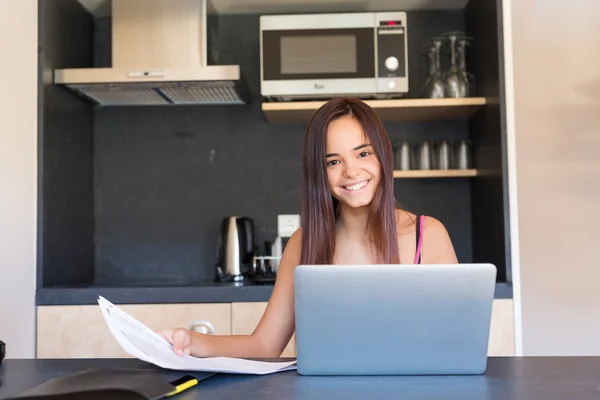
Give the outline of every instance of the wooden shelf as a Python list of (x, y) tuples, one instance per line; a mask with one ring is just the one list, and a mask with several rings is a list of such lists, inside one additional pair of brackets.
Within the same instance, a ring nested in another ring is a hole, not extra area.
[(394, 178), (457, 178), (474, 177), (478, 175), (477, 170), (473, 169), (460, 170), (395, 170), (393, 174)]
[[(368, 100), (364, 101), (371, 106), (383, 121), (430, 121), (453, 120), (468, 120), (482, 107), (486, 104), (486, 99), (481, 97), (470, 98), (414, 99), (380, 100)], [(305, 102), (262, 102), (262, 109), (268, 121), (273, 123), (282, 122), (307, 122), (313, 114), (326, 101), (307, 101)]]

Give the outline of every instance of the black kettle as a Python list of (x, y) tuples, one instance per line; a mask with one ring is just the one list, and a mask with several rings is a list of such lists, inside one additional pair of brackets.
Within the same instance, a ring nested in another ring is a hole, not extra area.
[(220, 281), (243, 281), (245, 273), (251, 268), (255, 251), (254, 224), (252, 219), (247, 217), (232, 216), (224, 218), (222, 222), (217, 255), (217, 279)]

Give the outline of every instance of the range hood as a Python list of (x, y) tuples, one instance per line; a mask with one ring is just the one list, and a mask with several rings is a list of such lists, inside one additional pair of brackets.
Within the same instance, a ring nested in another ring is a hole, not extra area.
[(216, 37), (217, 18), (208, 0), (112, 0), (112, 68), (100, 68), (58, 69), (54, 71), (54, 83), (65, 86), (100, 106), (198, 104), (245, 104), (246, 89), (238, 65), (213, 65), (217, 58)]

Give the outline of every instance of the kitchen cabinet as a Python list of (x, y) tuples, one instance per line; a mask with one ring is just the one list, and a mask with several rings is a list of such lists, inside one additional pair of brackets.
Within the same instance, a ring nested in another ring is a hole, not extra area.
[[(78, 305), (74, 306), (40, 306), (37, 310), (37, 358), (107, 358), (132, 357), (122, 350), (109, 331), (98, 306), (94, 305)], [(268, 302), (240, 302), (236, 303), (202, 304), (162, 304), (140, 305), (120, 305), (119, 307), (154, 330), (173, 327), (188, 327), (195, 321), (209, 321), (214, 327), (214, 334), (223, 335), (238, 335), (251, 334), (259, 323), (266, 308)], [(492, 356), (509, 356), (514, 355), (513, 299), (495, 299), (493, 303), (488, 354)], [(295, 357), (295, 334), (282, 353), (281, 357)]]
[(513, 299), (495, 299), (493, 303), (488, 349), (488, 356), (515, 356), (515, 351), (514, 322)]
[[(74, 306), (38, 306), (37, 311), (37, 358), (109, 358), (132, 357), (123, 351), (110, 332), (106, 324), (100, 309), (97, 305), (78, 305)], [(188, 327), (195, 321), (208, 321), (214, 326), (215, 334), (227, 335), (231, 334), (231, 304), (226, 302), (221, 304), (162, 304), (140, 305), (118, 305), (121, 309), (154, 330), (175, 327)]]
[[(232, 318), (232, 334), (251, 334), (255, 329), (262, 317), (268, 303), (266, 302), (241, 302), (239, 303), (232, 303), (232, 308), (231, 312)], [(295, 357), (295, 333), (288, 343), (281, 356), (284, 357)]]

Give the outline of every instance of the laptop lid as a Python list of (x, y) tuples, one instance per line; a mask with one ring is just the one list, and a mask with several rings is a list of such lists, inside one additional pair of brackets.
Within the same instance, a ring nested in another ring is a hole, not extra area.
[(298, 372), (305, 375), (417, 375), (442, 374), (482, 374), (486, 367), (491, 313), (495, 287), (496, 268), (493, 264), (419, 265), (299, 265), (294, 271), (294, 285), (296, 332), (296, 348)]

